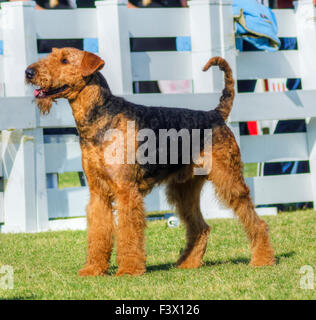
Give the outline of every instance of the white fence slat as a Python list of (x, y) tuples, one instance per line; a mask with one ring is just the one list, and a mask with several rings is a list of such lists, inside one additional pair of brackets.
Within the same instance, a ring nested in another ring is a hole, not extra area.
[(295, 175), (287, 175), (269, 176), (249, 178), (246, 179), (246, 182), (249, 186), (253, 200), (256, 205), (265, 204), (291, 203), (300, 202), (306, 202), (313, 201), (312, 187), (311, 182), (311, 174), (297, 174)]
[(128, 10), (128, 29), (131, 37), (169, 37), (186, 36), (190, 35), (189, 9), (185, 8), (170, 8), (167, 10), (164, 8), (145, 8), (147, 9)]
[(2, 192), (0, 192), (0, 224), (3, 223), (4, 223), (4, 193)]
[[(0, 177), (3, 177), (3, 160), (1, 156), (0, 159)], [(0, 140), (1, 138), (0, 147), (0, 156), (2, 152), (2, 134), (0, 131)]]
[(79, 188), (51, 189), (47, 189), (48, 198), (49, 218), (57, 218), (86, 216), (85, 208), (88, 203), (89, 197), (89, 191), (87, 187), (77, 187)]
[(151, 192), (151, 193), (146, 196), (144, 200), (145, 204), (145, 210), (148, 212), (153, 211), (157, 211), (157, 207), (158, 209), (163, 211), (164, 210), (161, 206), (161, 202), (160, 204), (161, 198), (161, 194), (160, 196), (161, 188), (159, 187), (155, 187)]
[(235, 69), (235, 37), (233, 29), (233, 21), (232, 17), (233, 13), (231, 2), (223, 1), (191, 0), (188, 4), (190, 11), (191, 39), (192, 47), (192, 78), (194, 81), (194, 93), (203, 93), (221, 90), (220, 72), (217, 68), (213, 68), (206, 73), (202, 72), (201, 69), (210, 58), (214, 56), (221, 56), (225, 58), (230, 62), (233, 69)]
[(316, 70), (316, 66), (314, 62), (315, 58), (316, 46), (316, 9), (314, 5), (313, 0), (302, 0), (297, 2), (297, 8), (293, 22), (297, 26), (298, 32), (298, 47), (301, 76), (302, 82), (302, 86), (303, 90), (316, 90), (315, 76)]
[[(315, 90), (316, 88), (315, 78), (316, 68), (314, 61), (316, 48), (316, 9), (313, 0), (297, 1), (297, 8), (294, 21), (298, 31), (298, 44), (300, 63), (302, 88), (305, 90)], [(312, 182), (311, 186), (311, 190), (313, 194), (314, 208), (316, 208), (316, 153), (315, 149), (316, 139), (316, 125), (315, 118), (307, 119), (307, 136), (310, 165), (311, 177)], [(314, 108), (315, 106), (315, 99), (314, 101)]]
[[(4, 96), (5, 93), (4, 88), (4, 73), (3, 54), (0, 54), (0, 96)], [(1, 10), (0, 11), (0, 39), (2, 46), (2, 50), (3, 48), (3, 19), (2, 10)], [(0, 4), (0, 9), (1, 9), (1, 3)]]
[(71, 172), (82, 171), (81, 158), (81, 152), (79, 143), (72, 142), (74, 143), (49, 143), (45, 144), (45, 155), (46, 169), (46, 173), (56, 173)]
[(130, 42), (128, 30), (128, 13), (131, 9), (127, 9), (127, 1), (117, 0), (113, 0), (109, 1), (96, 1), (96, 14), (98, 26), (99, 50), (100, 55), (104, 60), (107, 63), (101, 72), (105, 75), (111, 89), (114, 94), (128, 94), (133, 92), (132, 81), (132, 75), (130, 51)]
[(38, 122), (37, 126), (40, 127), (50, 128), (63, 127), (75, 127), (75, 121), (72, 114), (72, 110), (67, 100), (61, 99), (63, 100), (59, 100), (57, 104), (54, 103), (48, 115), (42, 115), (38, 118)]
[(64, 39), (87, 38), (97, 38), (97, 32), (96, 9), (77, 9), (75, 10), (40, 10), (36, 11), (35, 21), (37, 37), (40, 39)]
[(132, 68), (133, 81), (161, 80), (183, 80), (192, 79), (191, 54), (190, 52), (131, 52)]
[(36, 212), (36, 220), (35, 229), (36, 231), (47, 230), (48, 228), (48, 219), (47, 194), (46, 181), (45, 158), (43, 130), (44, 129), (37, 128), (23, 131), (25, 135), (32, 138), (34, 142), (34, 160), (35, 188)]
[(302, 119), (310, 117), (316, 117), (316, 110), (315, 106), (316, 96), (316, 91), (308, 90), (301, 91), (301, 90), (294, 91), (282, 92), (278, 93), (270, 92), (254, 94), (253, 93), (247, 94), (237, 94), (233, 108), (230, 117), (231, 121), (245, 121), (268, 120), (298, 119)]
[(294, 161), (308, 160), (307, 140), (306, 133), (290, 133), (286, 134), (279, 134), (255, 136), (241, 136), (241, 144), (242, 158), (245, 163), (267, 162)]
[(240, 52), (237, 56), (237, 76), (238, 80), (260, 79), (279, 78), (300, 78), (300, 74), (299, 61), (298, 51), (294, 50), (286, 50), (288, 51), (266, 52)]
[[(0, 55), (0, 84), (4, 82), (4, 78), (3, 67), (3, 55)], [(1, 94), (1, 88), (0, 90), (0, 96)]]
[(297, 37), (297, 33), (296, 24), (292, 22), (296, 21), (295, 20), (295, 15), (294, 10), (290, 9), (274, 9), (273, 12), (275, 13), (278, 25), (278, 37)]
[(0, 110), (1, 114), (0, 121), (0, 130), (11, 129), (19, 129), (36, 128), (36, 108), (34, 104), (32, 104), (32, 97), (0, 97)]
[(6, 96), (24, 96), (31, 93), (31, 88), (25, 84), (24, 73), (27, 66), (35, 61), (37, 55), (36, 36), (34, 25), (35, 10), (34, 9), (36, 3), (33, 1), (22, 2), (21, 0), (17, 2), (6, 2), (1, 4), (2, 11), (5, 19), (2, 24), (3, 32), (4, 51), (5, 53), (3, 57), (3, 68), (5, 87), (5, 92)]
[[(3, 22), (3, 15), (1, 9), (0, 12), (0, 27), (1, 25), (0, 30), (0, 40), (3, 40), (3, 32), (2, 28)], [(1, 8), (1, 3), (0, 5), (0, 10)]]
[[(0, 54), (0, 96), (4, 96), (5, 93), (4, 88), (4, 73), (3, 71), (4, 67), (3, 62), (3, 55)], [(3, 21), (3, 16), (1, 10), (0, 11), (0, 40), (2, 43), (3, 46), (3, 33), (2, 29)], [(1, 7), (1, 3), (0, 5)]]
[(306, 136), (307, 134), (307, 142), (308, 148), (309, 162), (311, 175), (311, 179), (312, 183), (311, 187), (313, 195), (314, 207), (315, 209), (316, 197), (316, 118), (311, 118), (307, 123), (306, 129), (307, 131)]
[(15, 130), (10, 132), (6, 130), (2, 132), (2, 155), (4, 170), (5, 187), (4, 200), (5, 222), (4, 230), (7, 232), (31, 232), (38, 231), (37, 228), (36, 194), (35, 190), (36, 186), (35, 167), (35, 154), (34, 137), (28, 135), (22, 130)]

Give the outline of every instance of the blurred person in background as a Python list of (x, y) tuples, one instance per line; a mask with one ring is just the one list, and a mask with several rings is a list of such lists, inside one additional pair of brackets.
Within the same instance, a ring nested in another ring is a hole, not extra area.
[(72, 9), (76, 8), (76, 0), (36, 0), (37, 5), (45, 9)]
[(146, 7), (150, 8), (157, 7), (187, 7), (187, 0), (129, 0), (128, 5), (129, 8), (142, 8)]
[[(76, 8), (76, 0), (36, 0), (36, 9), (40, 10), (47, 9), (72, 9)], [(0, 2), (5, 2), (24, 1), (30, 1), (28, 0), (0, 0)]]

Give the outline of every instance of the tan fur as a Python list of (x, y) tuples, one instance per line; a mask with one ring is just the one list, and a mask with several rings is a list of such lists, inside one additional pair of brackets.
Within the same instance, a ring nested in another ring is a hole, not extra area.
[(234, 98), (235, 94), (234, 85), (234, 81), (231, 68), (230, 67), (226, 60), (220, 57), (212, 57), (206, 64), (203, 69), (204, 72), (208, 70), (211, 66), (219, 66), (220, 70), (224, 71), (225, 79), (225, 87), (223, 91), (222, 95), (220, 99), (220, 103), (217, 107), (216, 110), (218, 110), (221, 114), (224, 120), (227, 120), (233, 105)]

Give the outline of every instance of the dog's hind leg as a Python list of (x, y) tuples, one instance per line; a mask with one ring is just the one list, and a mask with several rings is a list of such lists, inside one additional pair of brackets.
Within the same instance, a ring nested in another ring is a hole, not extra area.
[(217, 194), (228, 207), (232, 208), (244, 227), (247, 235), (251, 243), (252, 257), (250, 264), (254, 266), (274, 265), (274, 253), (270, 243), (267, 224), (256, 214), (254, 206), (251, 200), (249, 189), (243, 178), (242, 165), (239, 148), (233, 136), (228, 128), (222, 127), (213, 132), (212, 169), (209, 175), (208, 179), (213, 182)]
[(106, 274), (108, 267), (113, 245), (113, 233), (114, 227), (113, 222), (112, 204), (110, 196), (106, 194), (100, 195), (93, 190), (90, 190), (90, 201), (87, 207), (88, 237), (88, 254), (86, 266), (78, 272), (80, 276), (94, 276)]
[(177, 266), (180, 268), (197, 268), (201, 266), (203, 257), (206, 249), (208, 237), (210, 231), (210, 227), (206, 223), (203, 218), (200, 209), (200, 196), (201, 190), (205, 181), (205, 177), (197, 176), (183, 183), (169, 182), (166, 189), (167, 198), (169, 203), (175, 207), (180, 218), (186, 228), (186, 247), (184, 251), (177, 262)]

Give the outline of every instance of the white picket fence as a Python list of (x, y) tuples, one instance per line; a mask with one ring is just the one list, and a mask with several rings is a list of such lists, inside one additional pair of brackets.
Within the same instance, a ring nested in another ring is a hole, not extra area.
[[(247, 163), (310, 160), (311, 174), (303, 174), (247, 178), (255, 204), (269, 204), (316, 201), (316, 79), (316, 28), (315, 11), (311, 0), (299, 2), (297, 10), (275, 10), (279, 25), (279, 37), (297, 37), (299, 50), (279, 51), (274, 53), (260, 52), (239, 52), (235, 50), (232, 8), (232, 1), (218, 0), (190, 0), (189, 8), (161, 9), (126, 9), (126, 0), (96, 1), (97, 9), (34, 11), (34, 2), (3, 3), (0, 12), (0, 101), (1, 158), (0, 173), (5, 190), (0, 193), (0, 220), (2, 232), (33, 232), (51, 229), (82, 228), (85, 224), (85, 218), (63, 219), (71, 217), (84, 217), (89, 194), (87, 187), (58, 189), (56, 184), (47, 183), (48, 179), (55, 179), (57, 173), (81, 171), (81, 154), (77, 138), (61, 137), (44, 142), (43, 128), (75, 127), (70, 107), (66, 101), (60, 101), (46, 117), (41, 117), (32, 100), (30, 89), (24, 83), (24, 68), (39, 58), (37, 39), (85, 39), (86, 43), (98, 43), (94, 50), (106, 61), (106, 66), (102, 71), (108, 81), (113, 92), (131, 101), (147, 105), (175, 106), (206, 110), (216, 106), (223, 86), (223, 76), (219, 70), (202, 73), (201, 68), (210, 57), (220, 55), (227, 59), (233, 68), (236, 79), (301, 78), (303, 90), (287, 92), (238, 94), (230, 118), (230, 124), (241, 147), (243, 161)], [(281, 119), (307, 119), (307, 133), (300, 133), (251, 136), (239, 136), (238, 122), (256, 120), (276, 120)], [(159, 80), (186, 80), (193, 80), (194, 94), (133, 94), (132, 81)], [(176, 37), (188, 44), (186, 51), (162, 52), (130, 52), (130, 38), (141, 37)], [(223, 208), (214, 197), (212, 186), (208, 183), (202, 195), (201, 206), (206, 217), (230, 217), (231, 212)], [(146, 199), (147, 210), (168, 210), (162, 189), (156, 189)], [(260, 213), (271, 213), (271, 209), (260, 209)]]

